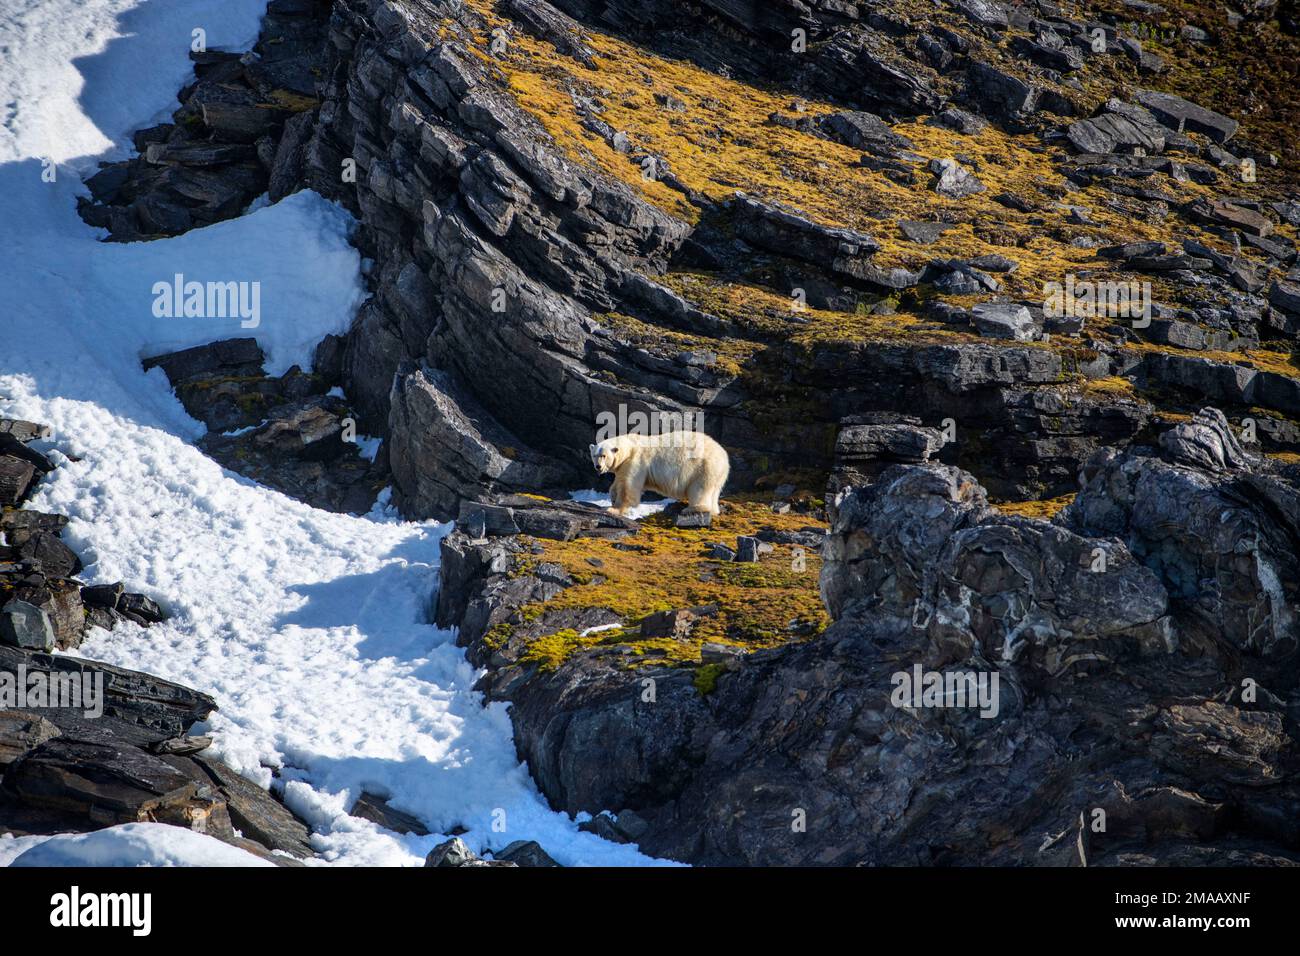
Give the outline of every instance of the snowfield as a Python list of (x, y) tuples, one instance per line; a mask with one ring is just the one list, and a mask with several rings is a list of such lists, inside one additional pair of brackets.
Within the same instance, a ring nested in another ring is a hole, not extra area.
[[(102, 243), (74, 212), (82, 176), (123, 150), (131, 131), (168, 116), (187, 74), (191, 30), (203, 27), (209, 47), (248, 48), (265, 3), (252, 0), (7, 0), (0, 10), (0, 258), (0, 414), (48, 423), (54, 436), (40, 445), (60, 466), (41, 486), (31, 506), (69, 515), (65, 540), (82, 555), (87, 583), (121, 581), (162, 603), (170, 619), (146, 631), (124, 622), (111, 634), (96, 628), (78, 653), (184, 683), (215, 695), (221, 709), (195, 731), (214, 734), (214, 751), (246, 776), (277, 791), (314, 827), (313, 841), (325, 861), (354, 865), (414, 865), (457, 824), (476, 851), (534, 838), (562, 864), (636, 865), (657, 862), (578, 830), (576, 822), (549, 809), (516, 757), (504, 705), (486, 707), (472, 688), (476, 675), (449, 634), (426, 623), (437, 584), (438, 543), (448, 526), (400, 522), (380, 505), (365, 518), (324, 513), (225, 471), (188, 444), (203, 431), (176, 402), (161, 371), (141, 372), (140, 357), (223, 338), (253, 334), (267, 351), (269, 373), (310, 363), (311, 348), (325, 333), (345, 331), (363, 295), (358, 255), (347, 242), (351, 216), (310, 192), (175, 239), (124, 245)], [(0, 864), (242, 865), (254, 862), (246, 853), (176, 828), (134, 824), (91, 835), (0, 840)], [(261, 325), (241, 330), (238, 319), (163, 319), (154, 317), (152, 286), (179, 273), (196, 280), (261, 282)], [(346, 813), (364, 788), (422, 819), (434, 835), (401, 837)]]

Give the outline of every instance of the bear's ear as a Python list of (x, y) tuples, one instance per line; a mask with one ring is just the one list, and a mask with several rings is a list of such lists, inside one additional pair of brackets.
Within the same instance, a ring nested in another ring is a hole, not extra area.
[(596, 452), (597, 446), (594, 444), (589, 444), (589, 454), (593, 454)]

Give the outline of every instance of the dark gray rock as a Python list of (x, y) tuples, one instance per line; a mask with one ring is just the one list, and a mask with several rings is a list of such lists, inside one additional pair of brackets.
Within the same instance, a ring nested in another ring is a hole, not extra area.
[(953, 228), (951, 224), (940, 222), (928, 222), (900, 221), (898, 224), (901, 231), (908, 240), (921, 244), (931, 244), (941, 237), (943, 233)]
[[(20, 664), (31, 674), (62, 675), (101, 674), (104, 688), (106, 714), (121, 722), (146, 730), (142, 743), (185, 734), (194, 723), (207, 717), (216, 707), (215, 701), (207, 695), (157, 677), (81, 658), (31, 653), (0, 645), (0, 672), (16, 673)], [(81, 727), (75, 714), (65, 709), (52, 709), (43, 715), (65, 731)]]
[(944, 110), (932, 118), (931, 122), (948, 127), (948, 128), (965, 135), (976, 135), (988, 126), (988, 121), (981, 116), (955, 107), (951, 107)]
[(995, 118), (1006, 120), (1020, 119), (1036, 111), (1043, 89), (1014, 75), (980, 61), (973, 61), (968, 70), (968, 94)]
[(741, 195), (732, 202), (737, 235), (756, 248), (799, 259), (852, 277), (879, 247), (879, 243), (868, 235), (850, 230), (826, 227), (813, 222), (792, 209), (766, 203)]
[(0, 777), (6, 767), (43, 743), (60, 735), (60, 730), (43, 717), (26, 710), (0, 710)]
[(20, 541), (11, 541), (11, 545), (16, 546), (18, 554), (38, 566), (47, 576), (62, 578), (70, 577), (82, 570), (82, 564), (79, 558), (55, 533), (48, 531), (37, 531), (22, 537)]
[(428, 835), (429, 831), (419, 819), (409, 814), (391, 807), (386, 799), (364, 791), (348, 813), (353, 816), (369, 820), (387, 829), (404, 834), (410, 833), (420, 836)]
[(738, 536), (737, 541), (736, 555), (735, 560), (739, 562), (758, 562), (764, 553), (770, 553), (773, 549), (772, 545), (753, 536)]
[(419, 368), (404, 369), (394, 383), (391, 403), (389, 459), (393, 474), (395, 502), (409, 516), (448, 518), (456, 514), (462, 500), (481, 501), (495, 492), (544, 493), (562, 486), (575, 477), (574, 470), (532, 449), (505, 430), (469, 395), (456, 387), (446, 374)]
[(1274, 280), (1269, 288), (1268, 297), (1270, 304), (1291, 313), (1300, 315), (1300, 284), (1282, 280)]
[(868, 483), (888, 467), (900, 463), (920, 463), (930, 460), (942, 447), (944, 443), (940, 430), (921, 426), (919, 419), (899, 420), (893, 416), (872, 416), (850, 419), (842, 424), (836, 439), (835, 463), (829, 485), (830, 498), (846, 487)]
[(1066, 131), (1067, 138), (1076, 149), (1083, 153), (1110, 154), (1121, 150), (1139, 148), (1149, 152), (1161, 152), (1165, 146), (1165, 135), (1153, 120), (1142, 121), (1137, 115), (1125, 115), (1115, 112), (1105, 112), (1095, 117), (1078, 121), (1070, 125)]
[(36, 469), (30, 462), (11, 455), (0, 455), (0, 508), (15, 506), (25, 498), (36, 476)]
[(1247, 467), (1247, 460), (1225, 417), (1218, 409), (1206, 408), (1196, 413), (1191, 422), (1179, 424), (1160, 436), (1161, 447), (1173, 461), (1213, 472), (1223, 472)]
[(512, 863), (520, 867), (554, 868), (561, 866), (535, 841), (528, 841), (518, 840), (509, 844), (501, 850), (493, 852), (493, 860)]
[(875, 114), (858, 111), (830, 113), (819, 118), (819, 127), (831, 139), (854, 148), (871, 151), (879, 149), (889, 153), (899, 150), (910, 150), (914, 146), (907, 138), (894, 132), (888, 123)]
[(1288, 653), (1295, 646), (1296, 556), (1296, 518), (1300, 501), (1295, 487), (1250, 463), (1218, 410), (1207, 409), (1160, 439), (1167, 458), (1101, 450), (1084, 468), (1084, 488), (1062, 516), (1065, 523), (1083, 533), (1117, 535), (1163, 579), (1181, 608), (1181, 626), (1188, 633), (1223, 641), (1250, 654), (1270, 658)]
[(988, 303), (975, 306), (971, 311), (972, 322), (979, 333), (984, 336), (1021, 341), (1035, 339), (1041, 334), (1041, 330), (1028, 309), (1023, 306), (1010, 303)]
[(0, 643), (21, 649), (48, 652), (53, 650), (55, 645), (55, 631), (46, 610), (24, 601), (13, 598), (0, 608)]
[(24, 444), (33, 440), (49, 438), (51, 431), (48, 426), (23, 420), (0, 417), (0, 434), (5, 434)]
[(124, 586), (120, 583), (102, 585), (86, 586), (81, 589), (81, 596), (84, 604), (88, 607), (95, 607), (111, 609), (116, 609), (119, 601), (124, 593)]
[(1189, 215), (1198, 221), (1218, 226), (1249, 232), (1258, 237), (1268, 237), (1273, 229), (1273, 222), (1257, 211), (1223, 200), (1196, 199), (1187, 208)]
[(279, 851), (301, 858), (312, 856), (314, 852), (310, 844), (310, 829), (268, 792), (237, 773), (220, 761), (199, 754), (191, 758), (209, 777), (224, 798), (231, 822), (245, 836), (272, 850)]
[(1139, 90), (1134, 97), (1138, 103), (1149, 110), (1163, 123), (1170, 128), (1179, 132), (1188, 131), (1201, 133), (1221, 144), (1231, 140), (1240, 125), (1236, 120), (1199, 106), (1174, 95), (1150, 90)]

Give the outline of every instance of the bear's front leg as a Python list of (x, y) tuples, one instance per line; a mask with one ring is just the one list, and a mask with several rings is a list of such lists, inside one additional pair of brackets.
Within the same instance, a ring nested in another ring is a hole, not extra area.
[(641, 502), (644, 480), (635, 475), (618, 476), (611, 491), (611, 501), (613, 505), (610, 512), (623, 518), (629, 510), (638, 506)]
[(620, 517), (624, 514), (625, 508), (623, 504), (627, 498), (625, 484), (624, 480), (616, 476), (610, 492), (611, 502), (611, 507), (607, 510), (612, 514)]

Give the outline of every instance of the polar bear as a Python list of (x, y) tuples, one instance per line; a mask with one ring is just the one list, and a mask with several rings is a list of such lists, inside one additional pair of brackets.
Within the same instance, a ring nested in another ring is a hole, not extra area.
[(593, 464), (601, 474), (614, 473), (615, 479), (611, 491), (612, 513), (621, 516), (640, 503), (643, 491), (647, 490), (687, 503), (686, 512), (720, 514), (719, 497), (729, 474), (729, 458), (724, 448), (712, 438), (700, 432), (675, 431), (657, 435), (628, 434), (606, 439), (589, 446)]

